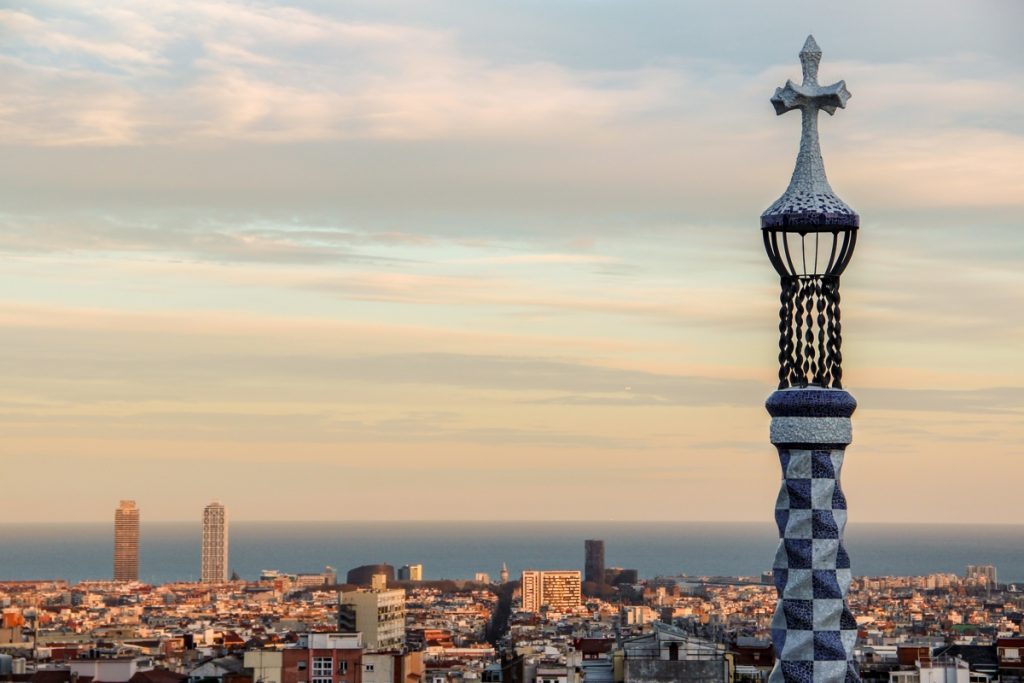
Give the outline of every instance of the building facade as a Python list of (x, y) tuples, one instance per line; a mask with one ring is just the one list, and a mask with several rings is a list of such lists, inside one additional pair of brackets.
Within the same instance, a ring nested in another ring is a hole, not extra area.
[(615, 657), (615, 680), (625, 683), (728, 683), (734, 678), (730, 673), (730, 662), (724, 646), (696, 638), (677, 628), (655, 621), (649, 633), (626, 640)]
[(994, 565), (967, 565), (965, 575), (965, 579), (983, 582), (990, 587), (995, 587), (997, 584), (997, 571)]
[(301, 635), (297, 643), (282, 649), (246, 651), (244, 655), (243, 666), (252, 671), (253, 680), (263, 683), (362, 683), (362, 667), (363, 644), (359, 633), (311, 633)]
[(222, 583), (228, 581), (228, 534), (229, 528), (227, 511), (224, 505), (216, 501), (204, 507), (203, 519), (201, 573), (201, 580), (205, 583)]
[(386, 564), (370, 564), (351, 569), (347, 573), (346, 583), (358, 586), (371, 586), (374, 575), (384, 574), (388, 583), (394, 582), (396, 575), (395, 569), (392, 565)]
[(557, 612), (569, 612), (579, 607), (581, 603), (581, 591), (582, 577), (580, 571), (549, 571), (523, 570), (521, 580), (522, 606), (525, 611), (537, 613), (544, 607)]
[(1024, 680), (1024, 637), (1018, 638), (997, 638), (996, 646), (998, 665), (999, 681), (1018, 682)]
[(970, 683), (978, 679), (972, 673), (967, 662), (958, 658), (945, 657), (929, 658), (925, 660), (917, 660), (912, 666), (890, 671), (889, 676), (889, 683)]
[(585, 562), (584, 581), (602, 584), (605, 582), (605, 553), (604, 540), (585, 540)]
[(638, 570), (618, 567), (613, 567), (605, 570), (604, 576), (605, 580), (604, 582), (610, 585), (633, 584), (638, 583), (639, 579)]
[(420, 683), (425, 675), (424, 657), (422, 652), (382, 652), (378, 653), (364, 653), (362, 667), (362, 683)]
[(114, 529), (114, 566), (113, 577), (115, 581), (137, 581), (139, 565), (139, 533), (140, 523), (139, 510), (134, 500), (121, 500), (119, 507), (115, 510)]
[(361, 632), (366, 648), (370, 650), (401, 650), (405, 645), (406, 636), (405, 629), (405, 590), (400, 589), (377, 591), (354, 591), (341, 594), (339, 608), (339, 631)]
[(253, 672), (253, 680), (263, 683), (282, 683), (283, 669), (283, 650), (247, 650), (243, 656), (243, 666)]

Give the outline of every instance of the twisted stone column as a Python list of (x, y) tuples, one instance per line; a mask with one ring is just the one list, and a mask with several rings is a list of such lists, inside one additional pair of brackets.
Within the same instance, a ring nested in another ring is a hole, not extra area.
[(779, 599), (772, 623), (772, 639), (777, 659), (769, 683), (860, 683), (859, 673), (852, 656), (857, 637), (857, 625), (845, 601), (852, 576), (843, 537), (847, 513), (846, 501), (839, 483), (845, 448), (852, 441), (851, 418), (857, 401), (845, 390), (809, 386), (776, 390), (765, 403), (771, 418), (771, 442), (777, 447), (783, 476), (775, 513), (781, 539), (774, 564), (774, 577)]

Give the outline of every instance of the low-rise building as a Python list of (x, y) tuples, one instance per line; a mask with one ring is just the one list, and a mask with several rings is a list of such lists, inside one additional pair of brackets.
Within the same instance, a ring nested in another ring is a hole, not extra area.
[(615, 683), (672, 683), (681, 681), (705, 683), (725, 683), (731, 680), (731, 659), (727, 654), (724, 646), (696, 638), (678, 628), (654, 621), (650, 633), (635, 637), (624, 642), (621, 650), (615, 657)]
[(372, 591), (361, 590), (341, 594), (338, 619), (339, 629), (344, 631), (361, 633), (367, 650), (401, 650), (405, 644), (405, 591), (401, 589)]

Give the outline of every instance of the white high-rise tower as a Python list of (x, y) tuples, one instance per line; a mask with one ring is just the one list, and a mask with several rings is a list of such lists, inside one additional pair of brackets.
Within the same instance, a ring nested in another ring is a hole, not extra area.
[(215, 501), (206, 506), (203, 513), (203, 531), (201, 573), (201, 580), (205, 583), (222, 583), (228, 580), (228, 516), (225, 506), (219, 502)]

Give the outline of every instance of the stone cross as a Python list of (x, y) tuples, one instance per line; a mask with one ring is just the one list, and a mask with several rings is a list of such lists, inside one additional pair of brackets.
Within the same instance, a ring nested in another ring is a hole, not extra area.
[(784, 87), (777, 88), (771, 100), (778, 116), (796, 108), (802, 111), (802, 134), (797, 162), (788, 189), (763, 215), (768, 217), (786, 214), (856, 215), (850, 207), (837, 197), (828, 183), (820, 150), (817, 122), (819, 109), (833, 116), (837, 108), (844, 108), (851, 95), (843, 79), (829, 86), (820, 86), (816, 78), (822, 53), (812, 35), (808, 37), (799, 55), (803, 73), (803, 84), (797, 85), (788, 79)]

